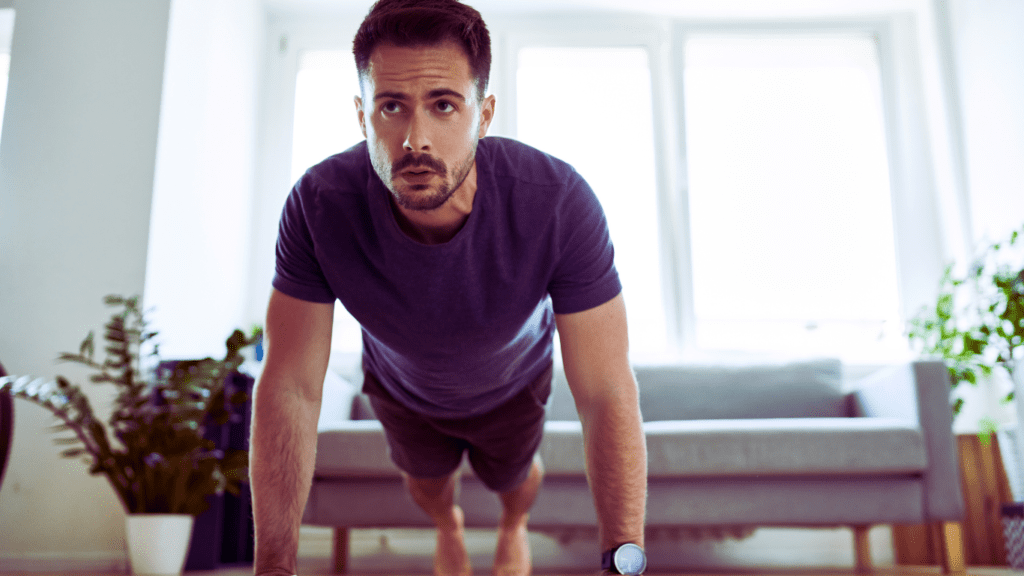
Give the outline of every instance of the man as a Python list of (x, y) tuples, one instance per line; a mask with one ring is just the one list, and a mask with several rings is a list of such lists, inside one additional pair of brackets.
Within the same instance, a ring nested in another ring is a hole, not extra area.
[[(559, 331), (566, 374), (583, 424), (588, 474), (598, 515), (604, 565), (614, 571), (630, 552), (642, 558), (646, 479), (646, 454), (636, 384), (627, 357), (626, 316), (603, 212), (589, 187), (569, 165), (512, 140), (484, 137), (495, 112), (495, 96), (485, 96), (490, 66), (490, 39), (479, 13), (455, 0), (380, 0), (372, 8), (353, 41), (362, 94), (354, 100), (366, 141), (311, 168), (295, 186), (282, 213), (275, 276), (266, 320), (267, 356), (255, 395), (251, 449), (257, 574), (295, 574), (299, 524), (311, 481), (322, 387), (329, 356), (334, 301), (338, 298), (363, 327), (364, 388), (385, 431), (392, 459), (403, 472), (411, 497), (438, 525), (434, 574), (469, 576), (471, 569), (463, 538), (463, 513), (455, 500), (458, 466), (466, 452), (477, 477), (499, 495), (502, 507), (493, 572), (505, 576), (530, 574), (527, 516), (541, 483), (542, 471), (537, 455), (551, 379), (554, 329)], [(559, 95), (554, 106), (571, 96)]]

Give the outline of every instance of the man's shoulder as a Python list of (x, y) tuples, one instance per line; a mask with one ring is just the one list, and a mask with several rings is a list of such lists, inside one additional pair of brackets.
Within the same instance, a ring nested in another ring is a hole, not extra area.
[(362, 190), (366, 186), (371, 168), (367, 151), (366, 141), (364, 140), (344, 151), (328, 157), (307, 169), (300, 180), (300, 184), (312, 185), (317, 188), (321, 188)]
[(479, 141), (479, 149), (483, 152), (480, 156), (487, 162), (490, 170), (496, 176), (539, 185), (555, 185), (565, 183), (568, 179), (576, 177), (576, 172), (570, 164), (552, 155), (520, 141), (503, 137), (489, 136)]

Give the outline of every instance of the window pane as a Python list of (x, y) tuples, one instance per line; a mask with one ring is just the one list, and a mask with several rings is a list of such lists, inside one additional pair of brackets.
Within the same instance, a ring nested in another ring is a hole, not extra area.
[(334, 50), (307, 50), (300, 53), (296, 83), (293, 134), (292, 181), (297, 180), (307, 168), (332, 155), (348, 148), (364, 139), (360, 130), (353, 98), (359, 94), (359, 84), (353, 57), (350, 51)]
[(901, 333), (888, 170), (877, 51), (874, 40), (867, 36), (817, 37), (694, 36), (685, 43), (684, 88), (697, 347), (703, 349), (770, 350), (838, 355), (848, 359), (877, 359), (906, 349)]
[(572, 164), (593, 188), (605, 210), (616, 252), (616, 265), (621, 277), (628, 311), (630, 347), (634, 355), (663, 353), (667, 348), (667, 334), (661, 290), (650, 70), (646, 51), (641, 48), (560, 48), (532, 47), (519, 51), (517, 79), (517, 138)]
[[(336, 153), (341, 152), (364, 139), (359, 128), (353, 97), (359, 94), (359, 84), (352, 53), (341, 50), (303, 51), (300, 55), (296, 82), (292, 162), (292, 182), (298, 180), (307, 168)], [(332, 342), (332, 349), (341, 352), (358, 352), (362, 350), (360, 325), (340, 304), (336, 304)]]

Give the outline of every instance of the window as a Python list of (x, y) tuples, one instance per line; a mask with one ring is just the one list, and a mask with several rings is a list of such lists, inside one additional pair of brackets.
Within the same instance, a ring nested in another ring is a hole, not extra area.
[(2, 132), (10, 65), (10, 52), (14, 20), (14, 9), (0, 9), (0, 137), (2, 137)]
[(360, 89), (355, 66), (351, 52), (338, 50), (306, 50), (301, 52), (295, 83), (295, 98), (293, 128), (293, 144), (291, 168), (292, 182), (297, 181), (307, 168), (330, 156), (361, 142), (364, 138), (359, 127), (353, 97), (359, 94)]
[[(291, 181), (296, 182), (307, 168), (364, 140), (359, 126), (353, 98), (361, 92), (352, 53), (344, 50), (305, 50), (300, 53), (295, 82), (295, 99), (292, 140)], [(360, 325), (342, 305), (336, 303), (332, 339), (332, 349), (343, 352), (359, 352), (362, 346)]]
[[(906, 85), (914, 70), (895, 54), (914, 42), (892, 19), (807, 21), (788, 27), (737, 22), (695, 25), (666, 17), (598, 18), (534, 17), (490, 22), (494, 53), (490, 80), (499, 105), (491, 133), (511, 136), (571, 163), (591, 185), (606, 211), (629, 315), (630, 348), (635, 360), (684, 357), (708, 352), (838, 356), (848, 363), (876, 364), (909, 358), (901, 320), (922, 297), (923, 277), (939, 270), (946, 248), (928, 239), (943, 232), (943, 201), (928, 179), (944, 177), (930, 171), (925, 128), (899, 115), (924, 107), (924, 100)], [(290, 170), (293, 182), (308, 166), (361, 140), (352, 102), (359, 89), (349, 47), (332, 30), (288, 52), (291, 64), (279, 66), (281, 87), (295, 83), (295, 107), (286, 109), (293, 141)], [(357, 352), (362, 342), (357, 323), (338, 305), (333, 346), (336, 351)], [(315, 29), (355, 27), (355, 19)]]
[(684, 104), (696, 348), (706, 350), (786, 351), (878, 357), (906, 348), (902, 341), (889, 176), (877, 45), (870, 35), (848, 34), (831, 36), (695, 35), (684, 42)]
[(564, 48), (530, 47), (519, 50), (517, 76), (517, 138), (573, 165), (595, 191), (605, 211), (616, 252), (616, 265), (621, 279), (628, 312), (631, 350), (640, 354), (664, 354), (669, 346), (662, 298), (658, 228), (650, 67), (645, 49), (629, 47)]
[(671, 344), (666, 297), (686, 298), (675, 285), (663, 288), (665, 277), (688, 277), (692, 283), (691, 327), (679, 336), (677, 350), (837, 354), (849, 359), (897, 355), (906, 346), (902, 341), (878, 49), (872, 35), (850, 34), (787, 36), (778, 34), (688, 35), (674, 64), (683, 68), (682, 107), (685, 128), (682, 164), (685, 168), (691, 267), (663, 270), (661, 254), (666, 247), (657, 227), (673, 220), (658, 216), (658, 194), (673, 194), (657, 188), (650, 68), (647, 49), (636, 47), (526, 47), (517, 51), (516, 137), (573, 164), (594, 188), (607, 213), (629, 313), (631, 349), (635, 356), (662, 356)]

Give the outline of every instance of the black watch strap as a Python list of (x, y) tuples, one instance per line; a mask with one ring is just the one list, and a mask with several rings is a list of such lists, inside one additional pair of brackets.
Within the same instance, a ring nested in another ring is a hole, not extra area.
[(614, 567), (613, 556), (614, 558), (614, 553), (617, 548), (613, 548), (602, 553), (601, 563), (601, 567), (602, 571), (609, 573), (618, 574), (618, 570)]

